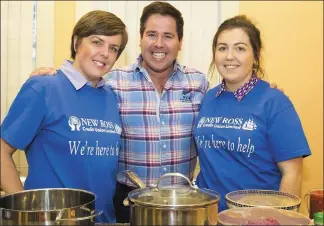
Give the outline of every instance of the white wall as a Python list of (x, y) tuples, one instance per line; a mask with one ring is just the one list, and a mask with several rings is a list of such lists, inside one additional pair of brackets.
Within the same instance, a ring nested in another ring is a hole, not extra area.
[[(1, 122), (2, 122), (22, 85), (28, 78), (34, 67), (53, 65), (54, 53), (54, 12), (53, 1), (41, 2), (37, 1), (37, 15), (36, 24), (37, 42), (36, 51), (33, 50), (33, 29), (34, 21), (33, 17), (34, 9), (34, 1), (1, 1)], [(27, 164), (24, 153), (17, 151), (13, 157), (19, 171), (24, 171), (23, 173), (25, 176)], [(33, 59), (34, 54), (36, 57), (36, 63)]]
[(35, 66), (37, 67), (53, 65), (54, 53), (54, 11), (53, 2), (37, 2), (37, 9), (36, 28), (37, 40), (36, 53), (33, 53), (33, 13), (34, 1), (1, 1), (1, 123), (10, 106), (24, 82), (28, 79), (29, 75), (33, 70), (33, 54), (36, 54), (36, 59)]

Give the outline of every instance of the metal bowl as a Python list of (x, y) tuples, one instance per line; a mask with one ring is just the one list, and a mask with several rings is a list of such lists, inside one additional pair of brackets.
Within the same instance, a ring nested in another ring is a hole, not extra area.
[(0, 198), (0, 225), (89, 225), (94, 224), (94, 218), (102, 214), (102, 211), (95, 211), (95, 204), (96, 196), (95, 194), (85, 190), (64, 188), (50, 188), (48, 189), (35, 189), (22, 191), (7, 195)]
[(269, 224), (271, 221), (272, 225), (312, 225), (312, 221), (306, 216), (302, 214), (297, 212), (269, 207), (245, 207), (241, 208), (237, 208), (225, 210), (218, 214), (218, 224), (221, 225), (271, 225)]
[(229, 209), (233, 208), (244, 207), (253, 207), (266, 206), (276, 208), (278, 209), (291, 210), (298, 212), (301, 203), (301, 199), (297, 196), (287, 193), (278, 191), (270, 190), (266, 190), (253, 189), (249, 190), (240, 190), (234, 191), (229, 193), (225, 195), (227, 205)]

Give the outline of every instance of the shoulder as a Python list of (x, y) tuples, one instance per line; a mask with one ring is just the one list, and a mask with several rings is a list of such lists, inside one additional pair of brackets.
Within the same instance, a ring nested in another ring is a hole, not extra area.
[(255, 87), (257, 92), (256, 94), (261, 96), (261, 99), (265, 106), (265, 110), (271, 115), (269, 116), (274, 116), (283, 111), (289, 108), (293, 108), (294, 107), (291, 101), (288, 96), (278, 89), (274, 88), (271, 88), (269, 83), (265, 81), (261, 80), (260, 80)]
[(182, 66), (182, 73), (184, 76), (189, 77), (195, 79), (199, 79), (203, 81), (206, 81), (207, 79), (205, 74), (200, 71), (193, 68), (185, 67), (187, 66)]
[(201, 75), (205, 76), (205, 74), (200, 71), (196, 69), (185, 66), (182, 66), (183, 73), (186, 74), (191, 75), (189, 74)]
[(286, 102), (290, 102), (290, 101), (287, 95), (280, 90), (276, 88), (271, 88), (269, 83), (265, 81), (261, 80), (260, 79), (256, 86), (256, 90), (260, 92), (262, 92), (262, 96), (268, 101), (277, 101), (281, 102), (282, 101)]
[(110, 80), (114, 79), (118, 77), (123, 77), (131, 75), (135, 72), (135, 67), (134, 69), (133, 65), (134, 64), (126, 66), (119, 68), (113, 69), (104, 77), (106, 80)]
[(213, 98), (214, 97), (216, 97), (216, 94), (220, 88), (220, 85), (215, 86), (217, 87), (212, 88), (207, 91), (205, 96), (203, 100), (203, 101), (207, 101)]
[(209, 86), (209, 83), (205, 74), (196, 69), (183, 66), (181, 72), (183, 77), (187, 82), (188, 80), (189, 85), (194, 87), (202, 89), (205, 93), (206, 92)]
[(107, 84), (103, 86), (103, 90), (105, 91), (105, 96), (110, 99), (111, 98), (114, 102), (118, 103), (118, 99), (115, 92), (114, 93), (110, 85)]
[(131, 65), (130, 65), (119, 68), (114, 69), (104, 76), (105, 81), (106, 79), (106, 84), (114, 88), (121, 86), (121, 84), (128, 84), (128, 82), (132, 80), (135, 72), (136, 72), (133, 64)]
[(37, 92), (37, 93), (41, 93), (50, 88), (56, 85), (62, 85), (62, 81), (63, 73), (59, 70), (58, 70), (56, 75), (45, 75), (47, 74), (36, 76), (30, 77), (24, 84), (22, 88), (31, 88)]
[(212, 88), (207, 91), (206, 95), (210, 96), (211, 95), (216, 95), (217, 91), (219, 90), (221, 85), (220, 84)]
[(107, 95), (112, 95), (115, 93), (111, 90), (113, 89), (108, 85), (106, 83), (103, 87), (103, 89)]

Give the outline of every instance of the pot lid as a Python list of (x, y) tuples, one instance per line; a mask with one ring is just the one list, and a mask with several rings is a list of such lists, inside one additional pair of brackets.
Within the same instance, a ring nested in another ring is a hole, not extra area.
[[(157, 184), (150, 187), (141, 188), (131, 191), (128, 195), (129, 200), (134, 203), (147, 206), (162, 207), (182, 208), (193, 207), (198, 207), (210, 205), (219, 201), (219, 195), (217, 192), (207, 189), (199, 189), (196, 185), (192, 185), (188, 178), (183, 175), (179, 173), (169, 173), (163, 175), (159, 180)], [(181, 185), (163, 186), (159, 185), (160, 181), (164, 178), (170, 176), (178, 176), (182, 177), (188, 181), (189, 185)]]

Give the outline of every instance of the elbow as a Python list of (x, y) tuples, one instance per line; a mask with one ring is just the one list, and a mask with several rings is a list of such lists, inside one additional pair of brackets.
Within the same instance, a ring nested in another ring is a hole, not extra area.
[(282, 175), (281, 186), (280, 190), (284, 192), (287, 192), (296, 196), (301, 197), (301, 193), (302, 181), (303, 175), (302, 170), (297, 170), (293, 172), (288, 172)]

